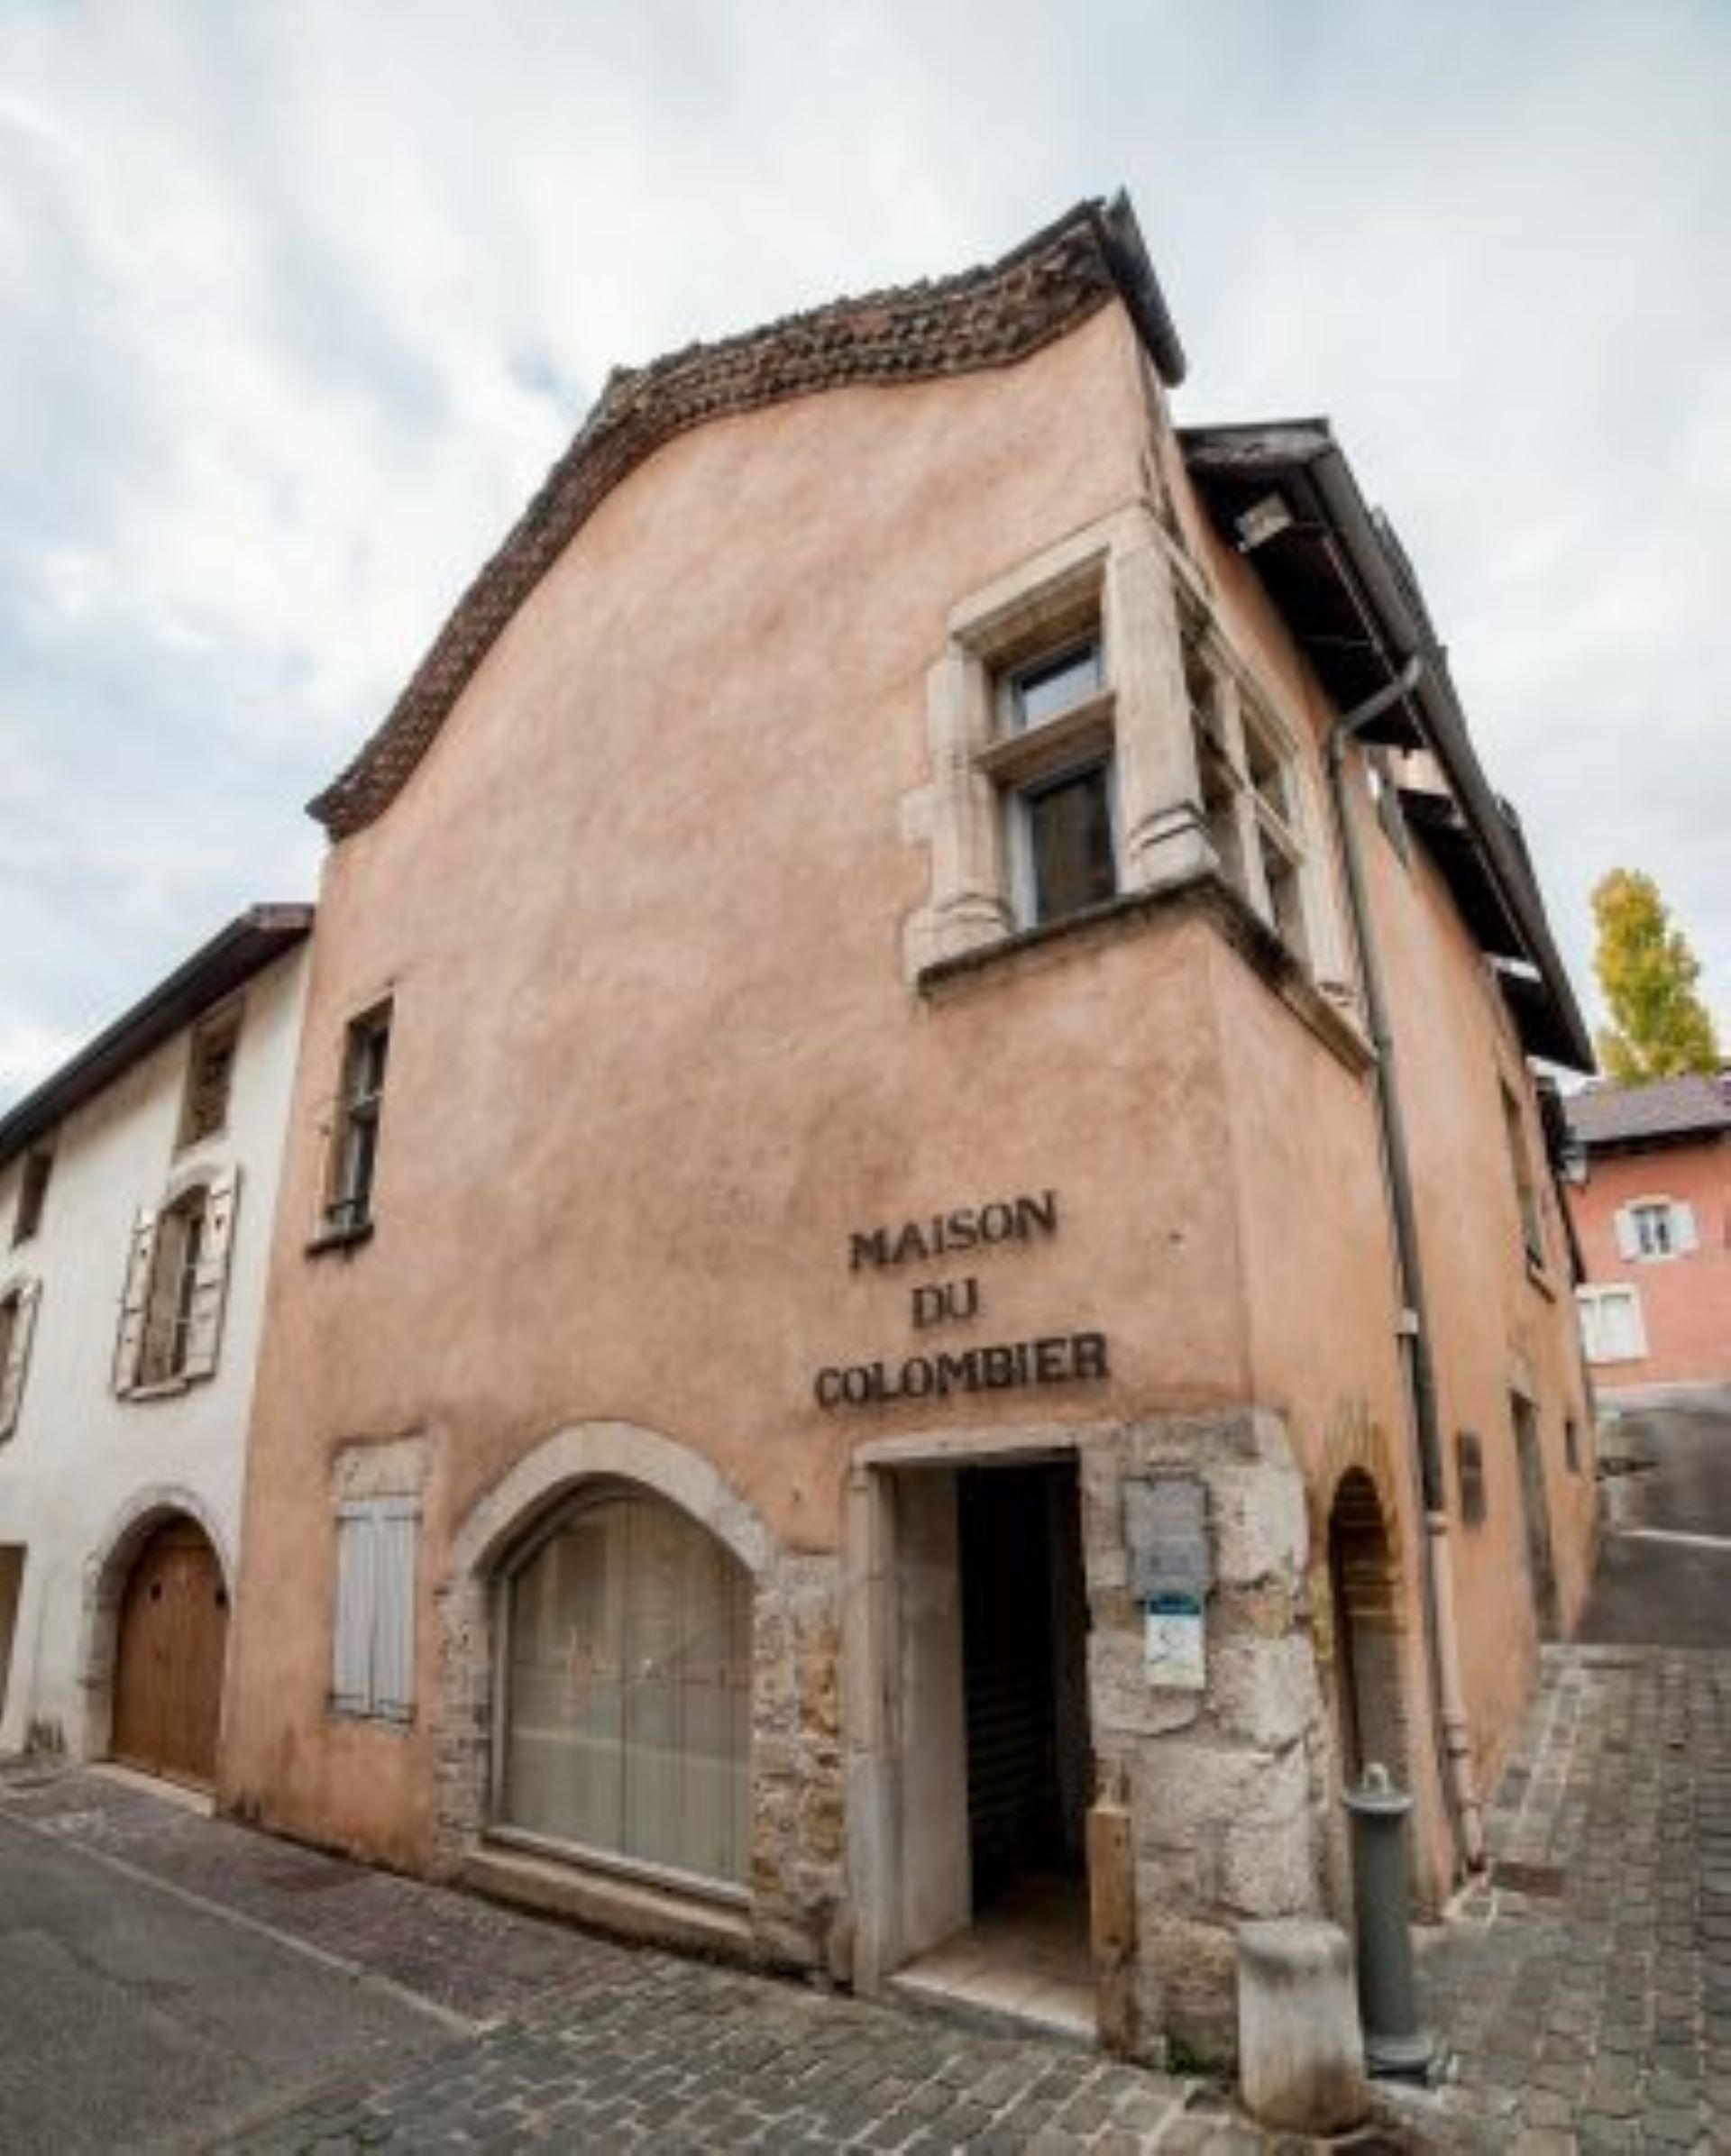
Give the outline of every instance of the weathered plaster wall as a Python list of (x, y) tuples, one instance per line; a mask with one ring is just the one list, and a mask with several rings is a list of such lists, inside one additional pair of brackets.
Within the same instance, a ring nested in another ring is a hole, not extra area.
[[(1570, 1191), (1589, 1282), (1598, 1285), (1626, 1284), (1637, 1289), (1649, 1353), (1643, 1357), (1598, 1365), (1594, 1375), (1600, 1393), (1654, 1384), (1723, 1384), (1731, 1381), (1731, 1144), (1717, 1137), (1621, 1155), (1590, 1156), (1586, 1182)], [(1689, 1203), (1696, 1217), (1698, 1247), (1685, 1255), (1661, 1259), (1625, 1258), (1618, 1250), (1615, 1218), (1618, 1210), (1636, 1201), (1659, 1198)]]
[[(1500, 999), (1416, 837), (1404, 861), (1357, 795), (1379, 926), (1415, 1174), (1451, 1502), (1465, 1684), (1481, 1786), (1490, 1786), (1532, 1680), (1538, 1642), (1510, 1395), (1526, 1393), (1536, 1412), (1563, 1631), (1571, 1631), (1586, 1595), (1595, 1544), (1594, 1444), (1577, 1335), (1566, 1242), (1529, 1081)], [(1506, 1083), (1519, 1102), (1525, 1148), (1541, 1196), (1544, 1264), (1529, 1268), (1504, 1126), (1501, 1086)], [(1488, 1517), (1479, 1528), (1461, 1525), (1455, 1438), (1463, 1429), (1482, 1438)], [(1564, 1423), (1572, 1419), (1580, 1431), (1579, 1472), (1565, 1466)]]
[[(850, 1272), (848, 1232), (1030, 1188), (1059, 1192), (1057, 1238), (980, 1256), (985, 1315), (946, 1345), (1093, 1329), (1111, 1338), (1113, 1382), (1038, 1396), (1054, 1418), (1238, 1402), (1247, 1380), (1203, 919), (1180, 912), (1082, 936), (921, 1002), (901, 971), (901, 925), (923, 897), (924, 866), (900, 827), (900, 800), (927, 778), (924, 685), (955, 598), (1134, 496), (1146, 416), (1129, 329), (1114, 311), (1013, 370), (884, 393), (850, 389), (713, 425), (673, 443), (609, 498), (498, 646), (391, 814), (332, 855), (291, 1140), (248, 1506), (257, 1534), (241, 1618), (243, 1711), (227, 1756), (230, 1802), (408, 1864), (429, 1861), (437, 1629), (427, 1618), (454, 1522), (552, 1428), (606, 1417), (655, 1428), (709, 1460), (790, 1557), (834, 1552), (847, 1450), (926, 1410), (822, 1414), (811, 1390), (818, 1367), (911, 1352), (908, 1273)], [(331, 1474), (334, 1448), (414, 1430), (427, 1439), (417, 1728), (404, 1734), (327, 1718)], [(316, 1205), (320, 1133), (346, 1018), (388, 991), (396, 1000), (374, 1238), (349, 1257), (303, 1255)], [(1033, 1396), (983, 1393), (948, 1402), (955, 1425), (988, 1426)]]
[[(80, 1756), (106, 1741), (105, 1676), (98, 1598), (123, 1583), (101, 1576), (111, 1550), (160, 1505), (188, 1510), (206, 1525), (231, 1576), (239, 1548), (243, 1463), (279, 1158), (307, 968), (304, 946), (248, 982), (226, 1131), (181, 1156), (175, 1153), (189, 1036), (181, 1033), (68, 1119), (57, 1132), (51, 1180), (40, 1233), (5, 1254), (0, 1284), (24, 1274), (43, 1283), (18, 1429), (0, 1448), (0, 1541), (27, 1545), (0, 1750), (22, 1745), (32, 1732)], [(120, 1401), (110, 1391), (116, 1320), (134, 1220), (140, 1209), (161, 1204), (170, 1175), (197, 1165), (242, 1169), (220, 1360), (215, 1375), (171, 1395)], [(0, 1223), (13, 1220), (19, 1164), (0, 1179)]]

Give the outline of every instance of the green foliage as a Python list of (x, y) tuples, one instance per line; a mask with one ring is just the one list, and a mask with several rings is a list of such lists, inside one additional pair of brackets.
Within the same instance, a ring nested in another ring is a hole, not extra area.
[(1701, 970), (1682, 932), (1673, 927), (1654, 880), (1639, 871), (1610, 871), (1593, 890), (1592, 901), (1598, 929), (1596, 969), (1613, 1023), (1596, 1037), (1599, 1057), (1607, 1073), (1618, 1083), (1627, 1084), (1691, 1073), (1712, 1074), (1719, 1068), (1720, 1053), (1711, 1017), (1694, 988)]

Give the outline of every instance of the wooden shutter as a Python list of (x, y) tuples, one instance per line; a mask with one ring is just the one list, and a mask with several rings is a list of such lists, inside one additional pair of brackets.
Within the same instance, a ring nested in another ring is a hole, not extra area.
[(1617, 1252), (1624, 1259), (1634, 1259), (1640, 1255), (1639, 1237), (1633, 1207), (1625, 1207), (1618, 1210), (1614, 1217)]
[(371, 1633), (376, 1567), (375, 1523), (368, 1506), (344, 1507), (336, 1522), (337, 1577), (334, 1628), (332, 1705), (340, 1712), (361, 1714), (371, 1712)]
[(188, 1379), (211, 1375), (216, 1368), (224, 1310), (241, 1172), (235, 1167), (213, 1179), (206, 1187), (203, 1234), (192, 1290), (181, 1375)]
[(401, 1721), (411, 1719), (414, 1694), (413, 1660), (417, 1511), (411, 1500), (380, 1500), (375, 1507), (375, 1604), (371, 1631), (371, 1708), (376, 1715)]
[(112, 1385), (115, 1394), (125, 1395), (137, 1387), (150, 1301), (154, 1256), (158, 1234), (158, 1216), (153, 1211), (142, 1210), (135, 1220), (124, 1277), (112, 1373)]
[(18, 1421), (41, 1284), (34, 1280), (23, 1283), (14, 1296), (13, 1320), (4, 1370), (0, 1368), (0, 1438), (10, 1436)]
[(1670, 1210), (1671, 1245), (1677, 1254), (1685, 1254), (1698, 1248), (1699, 1239), (1695, 1214), (1692, 1206), (1684, 1201), (1672, 1201)]

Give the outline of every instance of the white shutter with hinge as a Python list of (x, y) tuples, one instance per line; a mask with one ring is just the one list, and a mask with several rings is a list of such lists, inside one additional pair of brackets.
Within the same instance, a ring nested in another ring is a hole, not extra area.
[(142, 1210), (134, 1223), (123, 1289), (112, 1374), (114, 1393), (124, 1395), (137, 1387), (147, 1319), (158, 1227), (157, 1214)]
[(211, 1375), (216, 1367), (225, 1302), (241, 1173), (236, 1166), (212, 1179), (206, 1188), (203, 1236), (191, 1293), (182, 1375), (188, 1379)]
[(375, 1512), (375, 1608), (372, 1632), (372, 1713), (389, 1719), (406, 1722), (411, 1718), (414, 1693), (413, 1658), (417, 1512), (413, 1501), (380, 1500)]
[(375, 1523), (370, 1506), (361, 1504), (343, 1508), (336, 1521), (336, 1587), (334, 1631), (332, 1705), (339, 1712), (363, 1714), (371, 1711), (371, 1634), (377, 1567)]
[(1617, 1210), (1614, 1217), (1617, 1245), (1618, 1255), (1625, 1259), (1632, 1259), (1640, 1256), (1640, 1241), (1633, 1207), (1625, 1207)]
[(38, 1301), (41, 1293), (41, 1283), (33, 1280), (23, 1283), (15, 1293), (5, 1369), (0, 1369), (0, 1438), (9, 1437), (17, 1426)]
[(1679, 1254), (1685, 1254), (1698, 1248), (1699, 1239), (1695, 1215), (1692, 1206), (1683, 1201), (1672, 1201), (1670, 1208), (1670, 1225), (1672, 1249)]

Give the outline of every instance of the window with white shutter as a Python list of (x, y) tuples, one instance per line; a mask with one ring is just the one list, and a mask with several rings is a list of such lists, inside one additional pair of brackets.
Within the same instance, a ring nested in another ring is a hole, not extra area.
[(20, 1413), (41, 1284), (33, 1279), (12, 1284), (0, 1298), (0, 1440), (11, 1436), (16, 1427)]
[(141, 1214), (135, 1225), (123, 1292), (113, 1370), (114, 1390), (121, 1395), (181, 1385), (214, 1375), (217, 1366), (237, 1209), (240, 1171), (233, 1168), (188, 1188), (158, 1211)]
[(1693, 1208), (1686, 1202), (1655, 1195), (1632, 1201), (1615, 1214), (1615, 1225), (1619, 1255), (1628, 1260), (1658, 1260), (1686, 1255), (1699, 1247), (1699, 1237)]
[(336, 1576), (331, 1705), (339, 1713), (402, 1723), (412, 1719), (414, 1695), (414, 1606), (418, 1508), (416, 1499), (398, 1496), (353, 1499), (339, 1505), (336, 1521)]

